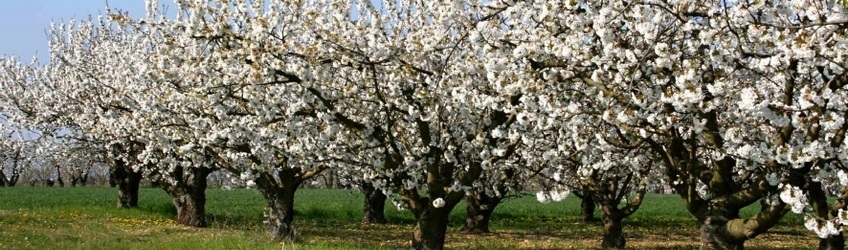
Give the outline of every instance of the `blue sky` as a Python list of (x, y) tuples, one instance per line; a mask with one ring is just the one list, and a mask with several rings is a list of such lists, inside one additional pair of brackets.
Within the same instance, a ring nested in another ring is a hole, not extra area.
[[(86, 19), (90, 15), (97, 15), (105, 10), (106, 0), (0, 0), (0, 31), (4, 34), (0, 38), (0, 56), (16, 56), (24, 61), (28, 61), (38, 52), (39, 60), (46, 61), (49, 55), (46, 32), (49, 28), (51, 21), (66, 22), (73, 18)], [(114, 9), (128, 10), (133, 17), (143, 17), (145, 13), (144, 0), (112, 0), (108, 4)], [(170, 3), (172, 1), (160, 0), (161, 3)]]

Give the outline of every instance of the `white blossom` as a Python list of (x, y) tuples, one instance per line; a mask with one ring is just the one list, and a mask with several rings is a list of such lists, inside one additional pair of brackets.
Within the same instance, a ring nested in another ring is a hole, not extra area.
[(432, 203), (433, 207), (437, 208), (441, 208), (445, 206), (446, 202), (441, 198), (436, 198)]

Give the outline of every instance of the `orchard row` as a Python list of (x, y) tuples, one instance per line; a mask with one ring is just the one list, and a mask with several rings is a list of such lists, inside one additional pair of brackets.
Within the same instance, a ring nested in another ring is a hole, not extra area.
[[(157, 1), (147, 0), (147, 16), (136, 19), (123, 12), (107, 9), (105, 16), (54, 24), (49, 31), (50, 62), (25, 64), (8, 57), (0, 65), (0, 101), (11, 126), (37, 131), (45, 137), (87, 145), (104, 153), (120, 186), (120, 205), (133, 207), (139, 178), (157, 180), (174, 200), (180, 223), (204, 227), (203, 203), (206, 177), (215, 170), (226, 170), (240, 182), (260, 190), (267, 202), (266, 224), (277, 240), (291, 240), (295, 188), (326, 171), (350, 183), (399, 197), (395, 204), (414, 213), (417, 222), (411, 245), (418, 250), (443, 248), (449, 212), (463, 199), (481, 210), (480, 224), (504, 196), (530, 184), (544, 189), (537, 194), (540, 201), (563, 199), (569, 192), (592, 198), (600, 207), (604, 222), (603, 248), (624, 248), (621, 221), (638, 209), (648, 186), (667, 182), (701, 224), (703, 248), (742, 249), (746, 240), (766, 232), (789, 211), (806, 214), (806, 227), (822, 237), (822, 247), (844, 248), (843, 225), (848, 224), (848, 175), (846, 169), (845, 115), (848, 110), (847, 14), (842, 0), (761, 1), (691, 0), (597, 1), (275, 1), (181, 0), (172, 14), (159, 10)], [(763, 209), (752, 218), (740, 218), (739, 210), (758, 201)]]

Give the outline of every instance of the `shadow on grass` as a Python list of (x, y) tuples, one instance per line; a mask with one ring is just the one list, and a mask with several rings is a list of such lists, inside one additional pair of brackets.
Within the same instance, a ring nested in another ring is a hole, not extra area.
[(149, 213), (175, 217), (177, 213), (176, 208), (171, 203), (155, 202), (150, 202), (141, 204), (138, 209)]
[(387, 248), (394, 249), (410, 247), (409, 242), (414, 225), (404, 224), (368, 224), (352, 223), (344, 221), (319, 221), (305, 220), (307, 221), (294, 222), (300, 236), (298, 241), (309, 244), (315, 244), (319, 243), (323, 244), (345, 246), (352, 246), (358, 248)]

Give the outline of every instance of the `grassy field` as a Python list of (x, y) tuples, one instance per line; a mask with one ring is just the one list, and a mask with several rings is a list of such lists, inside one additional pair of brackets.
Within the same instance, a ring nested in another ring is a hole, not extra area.
[[(0, 189), (0, 249), (292, 249), (388, 249), (409, 248), (414, 219), (408, 211), (397, 211), (389, 202), (386, 213), (391, 225), (362, 225), (358, 223), (362, 213), (362, 194), (344, 190), (302, 190), (297, 193), (295, 224), (298, 234), (298, 242), (285, 244), (268, 241), (262, 222), (264, 202), (256, 190), (209, 190), (207, 210), (211, 223), (209, 228), (200, 229), (181, 226), (172, 223), (175, 211), (163, 190), (146, 188), (141, 190), (139, 209), (116, 209), (116, 189), (95, 187), (69, 188), (15, 187)], [(560, 203), (540, 204), (531, 196), (510, 200), (497, 208), (491, 227), (494, 233), (479, 235), (470, 235), (457, 232), (464, 221), (464, 208), (461, 203), (452, 214), (446, 247), (452, 249), (579, 249), (594, 248), (599, 245), (601, 232), (600, 224), (581, 222), (579, 218), (579, 200), (573, 196)], [(648, 197), (640, 210), (624, 222), (628, 247), (639, 249), (679, 249), (696, 248), (699, 235), (697, 223), (686, 211), (679, 197), (672, 195), (653, 195)], [(768, 233), (747, 242), (746, 247), (753, 249), (792, 248), (813, 248), (818, 244), (815, 236), (803, 228), (800, 216), (791, 214)], [(746, 213), (755, 211), (752, 206)]]

